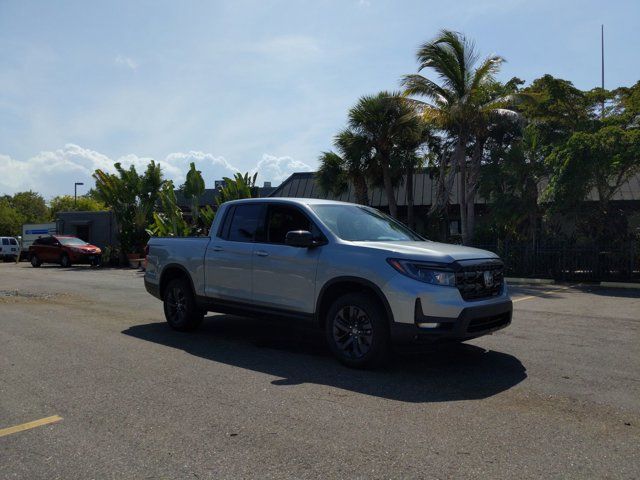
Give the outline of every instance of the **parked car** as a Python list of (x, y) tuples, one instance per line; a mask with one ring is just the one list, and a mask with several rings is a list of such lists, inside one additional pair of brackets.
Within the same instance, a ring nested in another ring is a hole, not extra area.
[(88, 264), (96, 266), (101, 263), (101, 249), (82, 240), (76, 237), (57, 235), (52, 235), (36, 239), (29, 248), (29, 253), (30, 261), (33, 267), (38, 267), (43, 263), (57, 263), (64, 267), (69, 267), (73, 264)]
[(207, 311), (249, 315), (289, 317), (294, 320), (307, 320), (323, 329), (330, 349), (341, 362), (351, 367), (371, 367), (384, 361), (391, 344), (426, 343), (436, 341), (462, 341), (491, 333), (510, 325), (512, 305), (503, 276), (503, 263), (494, 253), (474, 248), (428, 241), (390, 217), (372, 208), (353, 204), (316, 199), (273, 198), (239, 200), (223, 204), (215, 217), (209, 237), (191, 238), (150, 238), (144, 281), (147, 291), (163, 301), (166, 320), (176, 330), (189, 330), (198, 327)]
[(0, 257), (4, 261), (16, 261), (17, 257), (19, 253), (19, 243), (16, 238), (12, 237), (0, 237)]

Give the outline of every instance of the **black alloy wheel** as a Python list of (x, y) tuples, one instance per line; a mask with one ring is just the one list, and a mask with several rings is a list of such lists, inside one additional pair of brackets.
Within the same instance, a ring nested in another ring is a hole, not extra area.
[(373, 335), (373, 327), (370, 319), (365, 311), (354, 305), (347, 305), (338, 311), (333, 321), (333, 337), (336, 344), (341, 350), (344, 356), (353, 359), (362, 359), (370, 350), (372, 345)]
[(179, 278), (170, 281), (164, 292), (164, 307), (165, 317), (171, 328), (181, 331), (185, 331), (192, 330), (199, 326), (204, 317), (204, 311), (198, 307), (187, 279)]
[(332, 352), (341, 363), (353, 368), (370, 368), (378, 366), (386, 360), (389, 350), (389, 327), (386, 314), (379, 300), (366, 293), (350, 293), (338, 298), (329, 309), (325, 322), (325, 334), (327, 342)]

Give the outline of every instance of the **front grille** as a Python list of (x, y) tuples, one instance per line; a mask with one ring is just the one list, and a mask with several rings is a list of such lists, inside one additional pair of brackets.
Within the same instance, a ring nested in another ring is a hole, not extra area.
[[(464, 300), (479, 300), (501, 295), (504, 281), (503, 264), (499, 261), (489, 261), (485, 262), (462, 266), (456, 273), (456, 285), (459, 290), (461, 295)], [(485, 272), (489, 272), (490, 280), (489, 285), (485, 282)]]
[(489, 330), (503, 326), (509, 323), (510, 317), (510, 312), (506, 312), (501, 314), (482, 318), (474, 319), (470, 321), (467, 330), (470, 333), (472, 333)]

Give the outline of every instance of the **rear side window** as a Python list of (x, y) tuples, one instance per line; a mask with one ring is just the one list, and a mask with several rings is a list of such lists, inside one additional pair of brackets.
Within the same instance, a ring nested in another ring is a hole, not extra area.
[(9, 245), (9, 239), (7, 238), (3, 238), (2, 241), (2, 245)]
[(263, 208), (262, 204), (242, 204), (236, 206), (229, 226), (229, 230), (226, 238), (230, 241), (245, 242), (253, 242), (256, 232), (262, 220)]

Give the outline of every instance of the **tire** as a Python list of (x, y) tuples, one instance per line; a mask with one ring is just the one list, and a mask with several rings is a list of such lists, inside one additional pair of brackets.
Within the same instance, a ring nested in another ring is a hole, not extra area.
[(66, 253), (61, 255), (60, 262), (61, 267), (66, 268), (72, 267), (70, 266), (72, 265), (69, 257)]
[(32, 267), (36, 268), (40, 267), (42, 262), (40, 260), (35, 254), (32, 254), (30, 257), (30, 262), (32, 266)]
[(180, 331), (188, 331), (196, 329), (202, 323), (205, 312), (198, 307), (190, 285), (187, 279), (183, 278), (178, 278), (170, 281), (163, 292), (165, 318), (172, 329)]
[(380, 303), (369, 295), (362, 293), (351, 293), (338, 298), (331, 306), (325, 320), (325, 334), (329, 347), (334, 355), (340, 362), (349, 367), (363, 369), (376, 367), (386, 362), (389, 352), (389, 330), (386, 315)]

